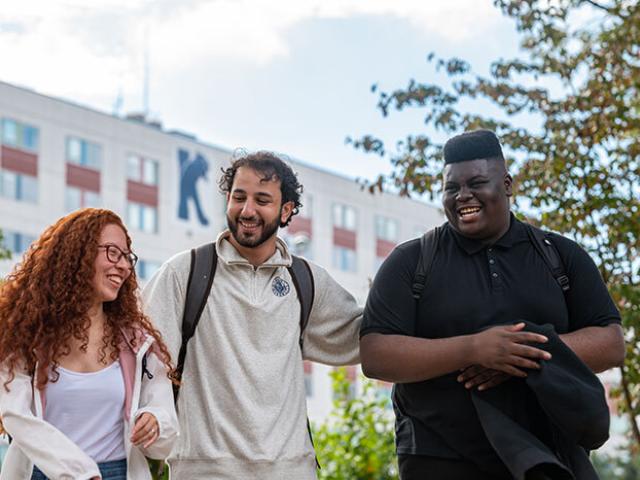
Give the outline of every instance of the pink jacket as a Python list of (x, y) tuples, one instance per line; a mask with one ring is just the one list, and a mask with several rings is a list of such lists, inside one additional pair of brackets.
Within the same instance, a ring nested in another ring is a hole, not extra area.
[[(119, 359), (125, 386), (125, 406), (123, 414), (125, 450), (127, 454), (127, 480), (152, 480), (145, 457), (163, 459), (169, 454), (178, 435), (178, 425), (173, 399), (171, 384), (166, 374), (166, 369), (153, 348), (154, 337), (135, 334), (137, 346), (132, 345), (133, 335), (125, 334), (126, 348), (122, 348)], [(36, 390), (31, 376), (17, 371), (8, 391), (2, 386), (8, 376), (6, 370), (0, 368), (0, 414), (6, 430), (13, 438), (0, 471), (0, 480), (29, 480), (35, 463), (52, 480), (82, 480), (100, 476), (97, 464), (61, 432), (42, 419), (45, 406), (45, 392)], [(134, 420), (145, 411), (153, 414), (158, 421), (160, 429), (159, 438), (146, 450), (132, 445), (129, 440)], [(142, 360), (147, 353), (147, 369), (153, 378), (142, 374)]]

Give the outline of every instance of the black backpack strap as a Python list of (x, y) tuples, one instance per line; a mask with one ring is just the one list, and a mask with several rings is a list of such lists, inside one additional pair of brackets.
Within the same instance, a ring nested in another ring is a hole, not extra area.
[(436, 227), (424, 233), (420, 240), (420, 253), (412, 285), (412, 294), (415, 300), (419, 300), (422, 296), (428, 274), (430, 270), (437, 250), (442, 227)]
[[(304, 332), (309, 320), (311, 309), (312, 308), (315, 294), (315, 286), (313, 276), (309, 265), (306, 260), (298, 256), (292, 255), (292, 264), (288, 269), (298, 296), (300, 304), (300, 332), (299, 343), (301, 354), (302, 355)], [(307, 427), (311, 443), (315, 452), (315, 447), (309, 419), (307, 416)], [(316, 467), (320, 469), (320, 464), (316, 455)]]
[[(210, 243), (191, 250), (191, 262), (182, 323), (182, 341), (176, 367), (177, 380), (181, 380), (187, 351), (187, 346), (194, 333), (206, 304), (215, 274), (217, 263), (217, 254), (214, 243)], [(173, 385), (174, 401), (177, 402), (179, 390), (179, 385)]]
[(529, 224), (525, 224), (527, 228), (527, 232), (532, 244), (550, 270), (554, 278), (564, 293), (568, 292), (570, 288), (570, 282), (563, 263), (557, 248), (550, 239), (550, 235), (542, 230)]
[(306, 260), (298, 256), (292, 255), (292, 263), (288, 270), (291, 276), (301, 306), (300, 315), (300, 335), (299, 342), (301, 350), (303, 345), (303, 334), (308, 322), (315, 295), (315, 286), (313, 276), (309, 265)]

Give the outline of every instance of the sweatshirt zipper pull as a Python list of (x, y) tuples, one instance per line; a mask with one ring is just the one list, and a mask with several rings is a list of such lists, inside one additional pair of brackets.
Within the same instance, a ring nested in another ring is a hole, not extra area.
[(149, 380), (153, 379), (153, 375), (147, 368), (147, 358), (146, 354), (144, 354), (142, 360), (142, 377), (144, 378), (145, 373), (146, 375)]

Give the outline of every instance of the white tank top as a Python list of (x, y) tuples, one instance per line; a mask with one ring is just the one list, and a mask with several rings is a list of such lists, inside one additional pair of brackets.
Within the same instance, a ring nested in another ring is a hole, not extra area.
[(123, 412), (125, 400), (125, 388), (119, 360), (98, 372), (85, 373), (74, 372), (58, 366), (60, 376), (57, 382), (48, 382), (46, 388), (46, 402), (44, 419), (63, 433), (96, 462), (101, 462), (124, 459), (126, 455), (124, 444), (124, 421)]

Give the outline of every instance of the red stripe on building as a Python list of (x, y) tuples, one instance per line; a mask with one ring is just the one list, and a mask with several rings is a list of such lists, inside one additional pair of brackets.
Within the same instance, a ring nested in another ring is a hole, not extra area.
[(127, 199), (132, 202), (138, 203), (154, 207), (158, 206), (158, 186), (147, 185), (139, 182), (128, 180), (127, 183)]
[(376, 239), (376, 256), (380, 258), (386, 258), (391, 251), (395, 248), (396, 244), (390, 241), (382, 239)]
[(304, 374), (308, 375), (312, 374), (313, 369), (313, 365), (312, 362), (308, 361), (305, 361), (303, 362)]
[(356, 250), (356, 232), (338, 227), (333, 226), (333, 245), (353, 250)]
[(100, 172), (94, 169), (89, 168), (69, 163), (67, 163), (66, 178), (66, 183), (67, 185), (95, 192), (100, 194)]
[(14, 172), (33, 176), (37, 176), (38, 172), (38, 156), (32, 153), (28, 153), (21, 150), (6, 146), (2, 146), (0, 152), (1, 164), (3, 169), (9, 170)]
[(291, 222), (287, 228), (288, 233), (292, 235), (298, 233), (303, 233), (307, 234), (310, 239), (312, 236), (312, 222), (310, 218), (306, 217), (302, 217), (298, 215), (292, 218)]

